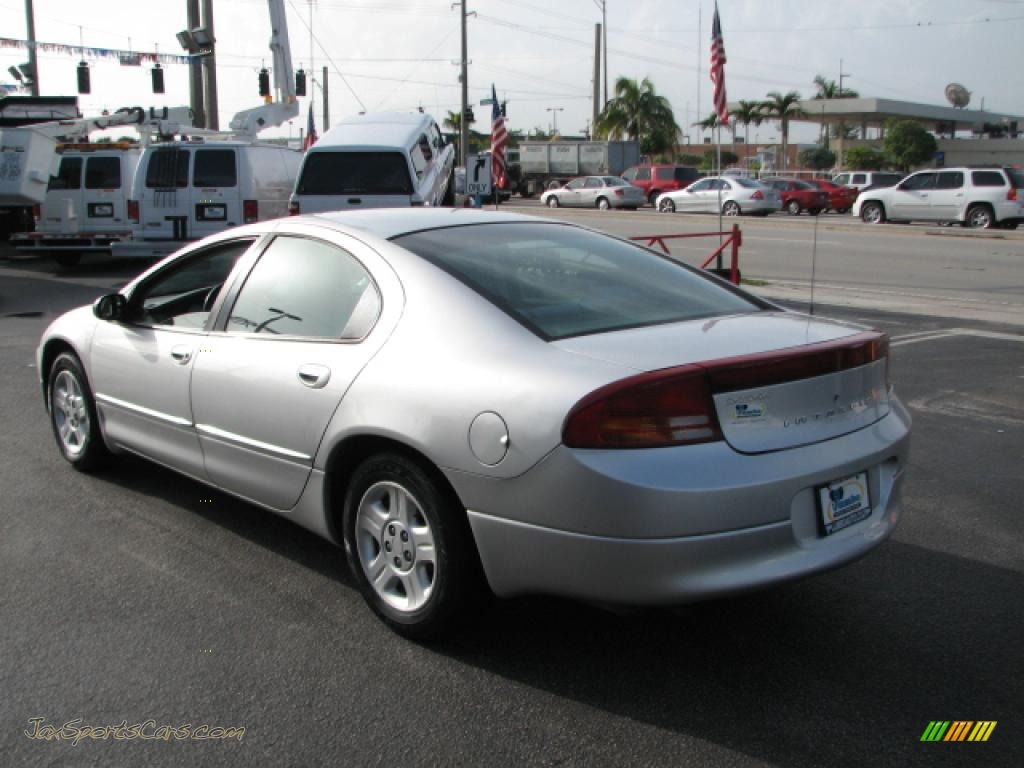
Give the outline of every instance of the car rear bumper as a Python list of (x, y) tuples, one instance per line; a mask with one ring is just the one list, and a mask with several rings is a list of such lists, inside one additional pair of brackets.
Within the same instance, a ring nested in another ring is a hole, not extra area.
[[(474, 482), (455, 484), (468, 508), (470, 522), (489, 584), (498, 596), (543, 593), (622, 605), (651, 605), (681, 603), (754, 589), (830, 570), (863, 556), (891, 533), (901, 516), (901, 486), (909, 450), (909, 416), (895, 399), (891, 412), (879, 422), (856, 433), (800, 448), (759, 455), (741, 455), (721, 443), (669, 451), (666, 464), (650, 465), (655, 452), (631, 451), (622, 465), (596, 462), (562, 447), (527, 474), (512, 480), (490, 482), (490, 504), (473, 504)], [(867, 519), (826, 537), (821, 531), (817, 489), (826, 483), (867, 471), (872, 513)]]

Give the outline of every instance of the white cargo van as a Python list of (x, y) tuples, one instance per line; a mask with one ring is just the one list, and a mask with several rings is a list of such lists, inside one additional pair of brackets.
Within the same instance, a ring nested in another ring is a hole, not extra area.
[(182, 241), (193, 240), (238, 225), (280, 217), (287, 214), (288, 197), (294, 185), (302, 153), (280, 145), (240, 139), (207, 139), (197, 139), (149, 146), (144, 150), (135, 175), (128, 204), (128, 217), (134, 222), (132, 239), (117, 243), (111, 248), (114, 256), (161, 256), (179, 247)]
[(35, 208), (35, 231), (15, 236), (12, 240), (17, 249), (53, 253), (59, 264), (66, 265), (76, 264), (82, 253), (109, 252), (112, 243), (130, 236), (131, 228), (126, 209), (127, 198), (142, 151), (135, 142), (83, 143), (58, 145), (59, 163), (57, 174), (50, 179), (44, 201)]
[(290, 214), (311, 213), (351, 208), (364, 208), (454, 205), (454, 146), (445, 143), (435, 120), (425, 113), (362, 113), (348, 118), (329, 130), (306, 152), (289, 206)]

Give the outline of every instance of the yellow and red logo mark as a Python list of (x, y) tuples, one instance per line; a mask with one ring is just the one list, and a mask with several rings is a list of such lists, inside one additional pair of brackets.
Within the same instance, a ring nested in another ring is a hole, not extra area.
[(930, 721), (920, 740), (929, 742), (942, 741), (955, 742), (970, 741), (975, 742), (988, 741), (998, 721)]

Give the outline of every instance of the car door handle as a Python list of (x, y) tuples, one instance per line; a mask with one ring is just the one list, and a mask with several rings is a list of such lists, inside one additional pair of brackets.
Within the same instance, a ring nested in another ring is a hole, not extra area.
[(182, 345), (177, 345), (171, 348), (170, 353), (171, 357), (179, 364), (184, 365), (190, 361), (192, 357), (193, 351), (190, 347)]
[(297, 371), (297, 377), (302, 384), (310, 388), (315, 389), (323, 388), (329, 381), (331, 372), (329, 368), (325, 366), (314, 364), (304, 364), (299, 367)]

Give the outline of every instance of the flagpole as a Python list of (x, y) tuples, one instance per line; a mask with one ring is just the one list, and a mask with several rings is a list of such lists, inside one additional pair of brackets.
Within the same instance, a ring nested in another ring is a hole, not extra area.
[[(716, 125), (717, 167), (717, 175), (721, 180), (721, 123), (719, 119)], [(720, 182), (718, 185), (718, 221), (720, 245), (723, 239), (722, 230), (723, 224), (722, 219), (723, 215), (722, 206), (722, 190)], [(722, 255), (721, 251), (719, 251), (716, 262), (716, 268), (720, 270), (723, 268)]]

